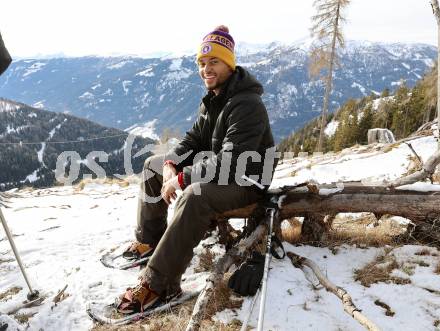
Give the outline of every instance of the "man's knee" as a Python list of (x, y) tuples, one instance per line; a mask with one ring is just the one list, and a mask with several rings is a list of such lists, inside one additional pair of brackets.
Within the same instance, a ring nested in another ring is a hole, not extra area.
[(196, 183), (197, 184), (192, 184), (186, 187), (183, 191), (182, 195), (179, 199), (179, 205), (184, 205), (184, 207), (189, 208), (205, 208), (207, 207), (206, 200), (206, 196), (205, 196), (200, 192), (198, 184)]
[(181, 200), (185, 201), (187, 203), (197, 203), (197, 202), (199, 199), (199, 195), (195, 194), (194, 187), (195, 184), (190, 184), (184, 189), (181, 198)]
[(178, 216), (173, 219), (173, 223), (176, 222), (176, 224), (187, 223), (193, 226), (200, 227), (204, 229), (208, 227), (210, 224), (211, 217), (214, 212), (210, 206), (206, 202), (202, 195), (196, 195), (190, 184), (188, 187), (186, 187), (182, 194), (178, 199), (175, 209), (174, 216)]

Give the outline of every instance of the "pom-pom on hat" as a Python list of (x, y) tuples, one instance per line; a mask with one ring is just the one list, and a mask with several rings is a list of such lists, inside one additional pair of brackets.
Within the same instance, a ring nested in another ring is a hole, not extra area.
[(220, 25), (211, 32), (205, 36), (197, 54), (197, 61), (203, 57), (215, 57), (221, 60), (234, 70), (236, 65), (235, 62), (235, 56), (234, 51), (235, 43), (233, 38), (229, 33), (229, 29), (224, 25)]

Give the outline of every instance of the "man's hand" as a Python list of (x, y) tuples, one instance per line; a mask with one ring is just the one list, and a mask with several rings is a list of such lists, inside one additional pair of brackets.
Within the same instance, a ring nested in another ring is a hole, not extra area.
[(164, 181), (161, 191), (161, 195), (167, 204), (170, 204), (172, 199), (173, 200), (177, 198), (176, 190), (181, 188), (178, 182), (178, 176), (174, 176), (169, 180), (165, 182)]
[(173, 165), (169, 163), (163, 166), (163, 183), (165, 183), (167, 182), (175, 176), (177, 175), (177, 171)]

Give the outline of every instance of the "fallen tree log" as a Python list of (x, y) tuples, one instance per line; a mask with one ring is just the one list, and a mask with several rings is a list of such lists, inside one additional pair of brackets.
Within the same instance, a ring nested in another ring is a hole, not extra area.
[[(366, 186), (357, 181), (335, 185), (320, 185), (310, 184), (295, 188), (285, 187), (269, 193), (283, 195), (280, 208), (280, 219), (285, 219), (297, 216), (303, 216), (308, 213), (334, 215), (339, 213), (360, 212), (369, 212), (379, 215), (389, 214), (406, 218), (416, 223), (428, 219), (440, 219), (440, 184), (439, 191), (424, 192), (409, 190), (404, 190), (383, 186)], [(246, 207), (226, 212), (218, 216), (218, 218), (249, 218), (259, 205), (255, 203)]]

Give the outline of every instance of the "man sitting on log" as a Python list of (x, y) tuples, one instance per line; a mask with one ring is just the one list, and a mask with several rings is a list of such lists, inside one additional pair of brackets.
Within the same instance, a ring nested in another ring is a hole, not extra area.
[[(246, 206), (260, 199), (264, 191), (241, 178), (245, 175), (263, 184), (267, 188), (270, 184), (276, 164), (274, 142), (266, 109), (261, 99), (263, 87), (249, 72), (235, 63), (234, 42), (227, 27), (219, 26), (205, 36), (197, 54), (197, 62), (199, 74), (208, 91), (201, 101), (197, 119), (191, 129), (173, 151), (165, 155), (149, 157), (145, 162), (137, 217), (136, 240), (124, 254), (127, 259), (152, 255), (142, 274), (141, 281), (137, 287), (128, 289), (120, 298), (117, 310), (122, 313), (131, 313), (144, 310), (160, 299), (169, 299), (181, 292), (180, 285), (181, 277), (193, 257), (193, 248), (197, 246), (204, 236), (216, 214)], [(184, 190), (176, 203), (173, 219), (167, 228), (167, 209), (172, 200), (177, 199), (176, 190)]]

